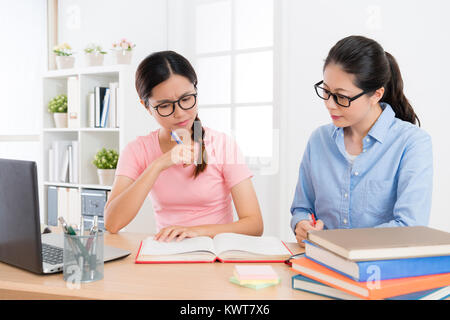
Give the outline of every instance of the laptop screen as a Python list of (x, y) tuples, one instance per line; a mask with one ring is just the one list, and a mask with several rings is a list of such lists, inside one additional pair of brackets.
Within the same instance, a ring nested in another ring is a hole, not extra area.
[(0, 261), (6, 263), (37, 273), (42, 273), (42, 253), (40, 229), (39, 200), (38, 194), (37, 167), (34, 161), (13, 160), (7, 159), (0, 159)]

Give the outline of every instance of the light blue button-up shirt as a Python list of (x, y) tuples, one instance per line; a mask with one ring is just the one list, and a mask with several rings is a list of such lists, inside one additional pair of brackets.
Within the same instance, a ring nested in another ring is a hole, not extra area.
[(383, 111), (363, 141), (363, 152), (357, 156), (353, 163), (348, 157), (345, 147), (343, 129), (330, 124), (322, 126), (312, 133), (301, 162), (298, 181), (291, 209), (292, 216), (291, 226), (294, 231), (298, 221), (309, 219), (308, 212), (315, 212), (318, 219), (323, 221), (326, 229), (408, 226), (428, 224), (431, 206), (433, 166), (431, 138), (425, 131), (414, 125), (396, 118), (394, 112), (388, 103), (380, 103)]

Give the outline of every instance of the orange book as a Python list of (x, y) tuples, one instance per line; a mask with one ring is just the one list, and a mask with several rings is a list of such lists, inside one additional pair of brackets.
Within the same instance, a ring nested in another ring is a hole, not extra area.
[(441, 287), (450, 285), (450, 273), (423, 276), (388, 280), (380, 280), (376, 281), (376, 270), (374, 270), (373, 281), (362, 282), (358, 282), (315, 262), (305, 257), (292, 260), (292, 270), (305, 276), (325, 284), (361, 298), (374, 300), (387, 298)]

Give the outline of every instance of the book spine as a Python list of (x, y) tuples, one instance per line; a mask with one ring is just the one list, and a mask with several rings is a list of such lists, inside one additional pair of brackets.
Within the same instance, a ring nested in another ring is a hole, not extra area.
[(429, 257), (405, 259), (385, 260), (361, 262), (357, 262), (359, 269), (359, 279), (356, 281), (363, 282), (370, 280), (379, 275), (379, 280), (384, 280), (422, 276), (446, 273), (450, 273), (450, 256), (440, 256), (436, 257)]
[(96, 97), (95, 93), (92, 92), (88, 94), (88, 116), (89, 114), (88, 123), (88, 127), (93, 128), (95, 128), (95, 114), (96, 110), (95, 105), (95, 97)]
[(103, 107), (101, 121), (101, 126), (102, 128), (106, 128), (107, 126), (109, 113), (110, 105), (109, 100), (110, 102), (110, 90), (108, 87), (105, 91), (105, 93), (103, 101)]

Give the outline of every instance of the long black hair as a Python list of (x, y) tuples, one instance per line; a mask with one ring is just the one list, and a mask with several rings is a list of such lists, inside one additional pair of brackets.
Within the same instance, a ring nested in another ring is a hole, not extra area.
[(392, 108), (397, 118), (420, 126), (420, 121), (403, 92), (403, 82), (400, 70), (397, 62), (393, 56), (389, 53), (384, 51), (380, 44), (373, 40), (362, 36), (349, 36), (337, 42), (330, 50), (324, 64), (324, 70), (328, 64), (333, 63), (341, 67), (346, 72), (355, 76), (355, 85), (362, 90), (369, 92), (373, 92), (384, 86), (385, 91), (383, 96), (380, 101), (388, 103)]
[[(196, 72), (188, 60), (181, 55), (173, 51), (160, 51), (148, 55), (138, 66), (135, 77), (135, 87), (140, 98), (144, 103), (146, 108), (149, 108), (148, 101), (152, 95), (152, 91), (154, 87), (170, 78), (171, 74), (176, 74), (186, 77), (194, 86), (196, 90), (198, 82)], [(197, 114), (192, 129), (192, 139), (201, 145), (201, 151), (198, 156), (197, 165), (194, 172), (194, 179), (207, 168), (207, 157), (204, 142), (205, 131)], [(193, 134), (198, 131), (197, 128), (201, 128), (201, 134)]]

